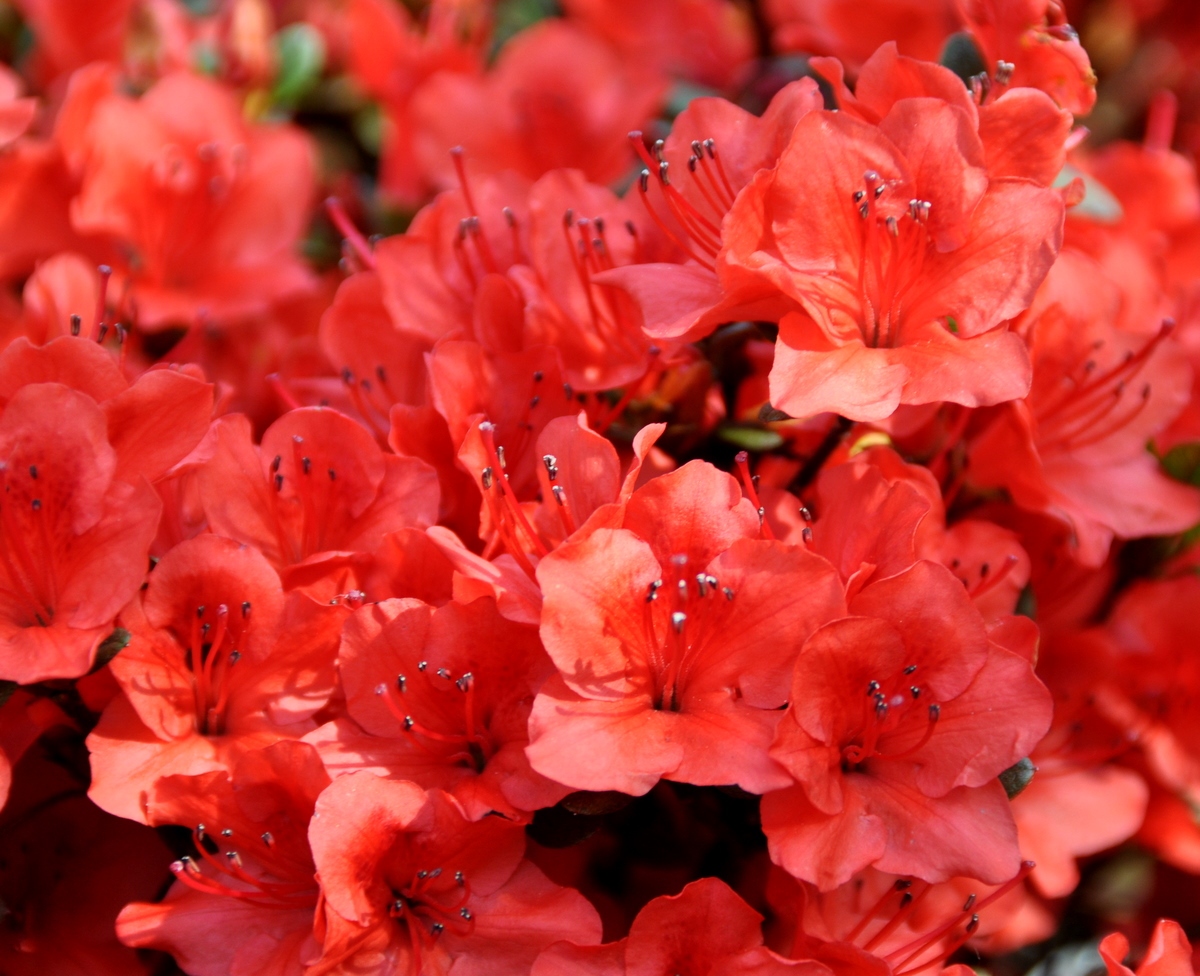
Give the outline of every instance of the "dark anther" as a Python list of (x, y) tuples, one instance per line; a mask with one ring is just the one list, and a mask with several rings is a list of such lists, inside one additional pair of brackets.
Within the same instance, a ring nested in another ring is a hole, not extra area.
[(282, 459), (281, 455), (276, 455), (273, 459), (271, 465), (271, 469), (272, 473), (278, 472), (281, 464)]
[(277, 491), (281, 491), (283, 486), (284, 478), (281, 474), (276, 474), (274, 480), (275, 487)]
[(38, 468), (34, 465), (30, 465), (29, 470), (30, 477), (35, 480), (38, 478)]

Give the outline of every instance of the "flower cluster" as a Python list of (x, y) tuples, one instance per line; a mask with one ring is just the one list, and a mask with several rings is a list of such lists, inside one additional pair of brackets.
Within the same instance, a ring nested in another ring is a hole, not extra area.
[(0, 973), (228, 976), (896, 976), (1061, 964), (1138, 976), (1190, 973), (1200, 900), (1200, 184), (1200, 35), (1185, 0), (760, 0), (12, 0), (0, 14)]

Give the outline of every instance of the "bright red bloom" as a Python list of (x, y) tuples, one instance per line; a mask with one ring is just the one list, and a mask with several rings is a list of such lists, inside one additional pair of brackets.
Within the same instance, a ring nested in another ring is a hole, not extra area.
[(532, 627), (513, 623), (500, 616), (492, 599), (486, 597), (464, 606), (453, 602), (437, 610), (416, 600), (390, 600), (358, 610), (346, 623), (338, 661), (349, 715), (308, 735), (334, 776), (359, 768), (451, 792), (470, 819), (477, 820), (493, 812), (514, 819), (529, 819), (529, 811), (555, 803), (569, 791), (533, 772), (525, 755), (528, 721), (534, 695), (553, 668)]
[(1138, 582), (1121, 595), (1103, 629), (1085, 634), (1079, 656), (1101, 662), (1091, 693), (1100, 714), (1122, 732), (1125, 744), (1135, 743), (1144, 763), (1139, 766), (1153, 787), (1145, 825), (1139, 839), (1156, 851), (1160, 858), (1194, 872), (1200, 865), (1200, 840), (1194, 819), (1187, 812), (1200, 796), (1200, 722), (1192, 704), (1200, 686), (1200, 667), (1192, 650), (1197, 639), (1196, 601), (1200, 598), (1200, 579), (1191, 574), (1177, 579)]
[(399, 204), (414, 206), (422, 202), (434, 183), (424, 171), (415, 153), (417, 132), (412, 100), (426, 83), (443, 72), (475, 77), (481, 70), (488, 17), (484, 5), (474, 0), (435, 0), (426, 8), (423, 27), (416, 25), (404, 6), (384, 0), (350, 0), (340, 22), (346, 30), (345, 51), (350, 72), (367, 93), (381, 101), (386, 114), (382, 149), (381, 190)]
[(1028, 390), (1029, 363), (1022, 343), (1003, 324), (1027, 306), (1058, 251), (1063, 210), (1057, 193), (1018, 179), (988, 180), (980, 142), (967, 114), (954, 106), (925, 99), (901, 99), (876, 128), (839, 113), (815, 112), (801, 119), (777, 167), (740, 197), (728, 220), (743, 231), (727, 244), (722, 260), (768, 282), (804, 310), (783, 317), (771, 382), (771, 404), (798, 417), (829, 411), (860, 420), (883, 420), (899, 405), (949, 401), (973, 406), (1013, 399)]
[(771, 972), (741, 968), (742, 964), (766, 962), (767, 953), (762, 948), (761, 916), (723, 882), (715, 878), (705, 878), (687, 885), (678, 895), (655, 898), (640, 910), (625, 939), (601, 946), (580, 946), (562, 942), (544, 951), (535, 962), (531, 976), (659, 976), (665, 972), (682, 976), (709, 976), (747, 972)]
[(456, 178), (448, 151), (461, 144), (474, 164), (491, 172), (513, 171), (534, 180), (553, 169), (579, 169), (591, 182), (607, 184), (619, 178), (628, 168), (622, 137), (654, 116), (664, 95), (665, 80), (636, 61), (626, 61), (593, 35), (560, 19), (548, 19), (526, 30), (504, 45), (492, 70), (483, 78), (445, 72), (429, 80), (413, 98), (412, 109), (416, 131), (416, 151), (424, 172), (444, 188), (453, 185)]
[(128, 282), (140, 326), (151, 329), (194, 322), (203, 317), (222, 319), (261, 313), (274, 301), (311, 289), (312, 277), (296, 252), (314, 194), (314, 166), (309, 142), (298, 130), (280, 125), (250, 125), (233, 94), (213, 81), (189, 74), (169, 74), (137, 101), (115, 91), (115, 78), (92, 68), (76, 76), (60, 117), (58, 136), (71, 168), (82, 184), (70, 210), (74, 227), (81, 233), (107, 236), (130, 256), (115, 267), (119, 280)]
[(177, 881), (160, 903), (136, 902), (126, 906), (117, 919), (116, 934), (128, 946), (170, 951), (184, 969), (198, 976), (215, 976), (242, 971), (297, 976), (321, 953), (312, 931), (319, 890), (307, 837), (308, 824), (319, 794), (330, 782), (315, 751), (301, 743), (284, 741), (240, 756), (230, 771), (216, 771), (197, 776), (173, 775), (159, 779), (147, 804), (147, 819), (152, 825), (177, 824), (193, 830), (195, 853), (171, 864)]
[(726, 89), (742, 80), (754, 55), (754, 41), (751, 21), (745, 10), (726, 0), (664, 0), (649, 6), (629, 0), (565, 0), (563, 6), (568, 17), (586, 25), (589, 30), (608, 41), (627, 61), (641, 65), (651, 64), (668, 77), (681, 78), (718, 89)]
[(610, 524), (569, 542), (541, 560), (537, 573), (544, 595), (541, 636), (559, 672), (537, 697), (531, 719), (529, 757), (534, 769), (577, 789), (646, 793), (661, 777), (705, 786), (736, 783), (754, 793), (780, 787), (787, 777), (765, 754), (786, 697), (791, 665), (804, 639), (822, 623), (845, 612), (834, 567), (801, 547), (759, 539), (759, 518), (732, 478), (699, 461), (652, 480), (632, 495)]
[(1048, 280), (1044, 307), (1030, 324), (1034, 380), (1027, 399), (1001, 407), (969, 442), (971, 465), (967, 476), (977, 485), (1005, 487), (1019, 507), (1052, 515), (1071, 526), (1079, 562), (1095, 567), (1105, 559), (1113, 539), (1182, 532), (1200, 520), (1200, 493), (1165, 476), (1145, 444), (1181, 411), (1191, 390), (1190, 369), (1180, 349), (1169, 340), (1170, 328), (1165, 325), (1156, 337), (1131, 336), (1112, 327), (1116, 297), (1092, 262), (1075, 252), (1067, 252)]
[[(860, 546), (872, 545), (861, 564), (843, 567), (843, 572), (875, 564), (875, 572), (854, 581), (860, 587), (870, 579), (881, 579), (912, 564), (917, 557), (941, 563), (956, 575), (989, 624), (1012, 613), (1030, 575), (1030, 562), (1015, 533), (983, 518), (961, 518), (948, 526), (946, 507), (939, 485), (928, 468), (904, 462), (894, 450), (875, 447), (861, 453), (855, 464), (826, 470), (817, 481), (816, 516), (818, 521), (812, 525), (815, 550), (838, 562), (827, 550), (831, 510), (840, 513), (839, 536)], [(907, 561), (908, 520), (918, 518), (912, 538), (913, 558)], [(925, 499), (927, 511), (922, 518), (913, 493)], [(883, 564), (885, 559), (891, 564), (891, 572)]]
[(841, 886), (826, 893), (775, 868), (767, 878), (766, 895), (774, 920), (767, 943), (796, 959), (813, 958), (842, 973), (840, 964), (864, 973), (909, 974), (940, 968), (964, 943), (973, 948), (983, 939), (1010, 922), (1019, 902), (1020, 886), (1034, 865), (1026, 860), (1014, 877), (995, 889), (964, 878), (933, 884), (909, 877), (899, 877), (868, 869)]
[(66, 250), (79, 249), (82, 241), (69, 222), (69, 207), (75, 186), (59, 148), (52, 142), (26, 137), (19, 140), (0, 155), (0, 272), (6, 279), (26, 274), (33, 270), (37, 261)]
[(1123, 934), (1116, 932), (1105, 937), (1100, 943), (1099, 950), (1109, 976), (1158, 976), (1192, 976), (1195, 972), (1192, 957), (1192, 947), (1183, 930), (1177, 922), (1169, 919), (1160, 919), (1154, 929), (1147, 952), (1135, 970), (1131, 969), (1122, 962), (1129, 953), (1129, 941)]
[(114, 617), (142, 583), (160, 509), (152, 488), (135, 470), (127, 481), (119, 470), (119, 455), (109, 440), (106, 413), (90, 398), (58, 383), (33, 383), (14, 392), (0, 417), (0, 456), (3, 460), (4, 497), (0, 518), (0, 676), (21, 683), (81, 675), (89, 669), (99, 643), (112, 631)]
[(285, 598), (277, 575), (258, 551), (217, 536), (203, 535), (174, 547), (156, 566), (143, 593), (122, 614), (120, 623), (132, 633), (130, 643), (109, 666), (123, 693), (109, 704), (88, 741), (94, 778), (89, 794), (101, 808), (145, 822), (146, 804), (158, 779), (169, 774), (192, 775), (229, 768), (239, 754), (288, 738), (298, 738), (316, 727), (311, 718), (333, 693), (335, 642), (346, 612), (339, 606), (320, 605), (299, 593)]
[(797, 659), (789, 708), (770, 754), (786, 766), (799, 785), (764, 796), (762, 815), (773, 858), (791, 873), (826, 890), (845, 882), (854, 872), (868, 866), (935, 882), (960, 874), (995, 884), (1015, 874), (1020, 860), (1015, 829), (1004, 790), (995, 776), (1028, 754), (1050, 725), (1051, 699), (1025, 656), (1005, 647), (1006, 641), (1027, 654), (1032, 648), (1031, 635), (1015, 624), (988, 629), (958, 580), (942, 567), (923, 560), (899, 575), (871, 584), (848, 603), (851, 616), (825, 625), (810, 637)]
[(118, 62), (121, 58), (135, 0), (18, 0), (16, 5), (27, 20), (35, 38), (36, 48), (35, 72), (48, 82), (57, 76), (65, 75), (94, 61)]
[(772, 40), (780, 50), (837, 56), (854, 71), (884, 43), (894, 40), (905, 55), (935, 62), (947, 38), (960, 26), (955, 0), (885, 0), (865, 3), (858, 0), (765, 0), (764, 10), (773, 31)]
[(250, 441), (246, 426), (222, 425), (213, 457), (200, 472), (198, 482), (206, 516), (213, 531), (256, 547), (289, 580), (302, 569), (311, 574), (340, 553), (369, 551), (378, 545), (386, 533), (409, 527), (425, 527), (437, 519), (437, 488), (435, 472), (419, 459), (385, 454), (364, 427), (342, 414), (317, 406), (290, 411), (267, 429), (258, 448)]
[(643, 253), (635, 263), (601, 273), (596, 280), (625, 289), (640, 307), (646, 331), (657, 339), (700, 339), (724, 322), (738, 318), (778, 320), (791, 306), (775, 289), (719, 259), (724, 244), (738, 237), (739, 227), (727, 224), (726, 217), (759, 172), (774, 168), (799, 119), (823, 106), (821, 93), (813, 79), (805, 78), (782, 87), (759, 118), (724, 98), (696, 98), (676, 117), (670, 134), (652, 158), (641, 143), (641, 133), (630, 134), (648, 167), (638, 184), (643, 203), (657, 226), (677, 245), (677, 254), (660, 257)]
[(360, 771), (337, 779), (318, 799), (310, 830), (310, 841), (324, 896), (324, 957), (308, 971), (309, 976), (341, 971), (421, 972), (427, 976), (445, 976), (452, 968), (456, 976), (515, 976), (526, 973), (540, 951), (560, 939), (587, 945), (599, 942), (600, 922), (595, 910), (578, 892), (553, 884), (524, 857), (524, 829), (495, 817), (469, 823), (453, 800), (441, 791), (426, 792), (410, 782), (394, 782)]
[(1064, 3), (1060, 0), (956, 0), (963, 17), (982, 52), (989, 76), (995, 84), (1038, 88), (1050, 94), (1058, 104), (1076, 115), (1086, 115), (1096, 103), (1096, 77), (1077, 34), (1067, 21)]

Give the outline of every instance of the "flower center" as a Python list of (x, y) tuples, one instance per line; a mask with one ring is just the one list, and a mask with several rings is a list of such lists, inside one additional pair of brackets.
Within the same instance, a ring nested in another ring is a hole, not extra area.
[[(693, 141), (687, 169), (697, 202), (691, 200), (672, 183), (670, 164), (664, 157), (664, 142), (658, 139), (653, 146), (653, 156), (646, 146), (640, 131), (628, 133), (631, 144), (646, 167), (640, 173), (638, 183), (639, 194), (649, 215), (666, 237), (699, 264), (711, 271), (715, 271), (715, 260), (722, 246), (721, 225), (737, 194), (725, 170), (713, 138)], [(652, 174), (656, 181), (666, 208), (684, 234), (682, 238), (660, 216), (649, 200), (649, 188)]]
[[(1122, 431), (1142, 413), (1149, 401), (1152, 390), (1150, 382), (1138, 382), (1138, 377), (1152, 353), (1174, 329), (1174, 322), (1166, 319), (1156, 335), (1136, 351), (1128, 350), (1117, 364), (1099, 372), (1096, 359), (1089, 357), (1062, 377), (1062, 394), (1034, 405), (1034, 414), (1037, 424), (1037, 448), (1043, 454), (1075, 451), (1100, 442)], [(1102, 339), (1092, 345), (1093, 354), (1099, 352), (1104, 346)]]
[(683, 689), (698, 663), (707, 642), (727, 624), (735, 594), (734, 589), (720, 585), (717, 577), (703, 572), (689, 576), (686, 555), (678, 554), (669, 560), (667, 580), (657, 579), (649, 585), (645, 599), (643, 617), (645, 646), (654, 681), (653, 700), (655, 710), (681, 711), (683, 702)]
[(859, 771), (869, 759), (895, 760), (909, 757), (922, 748), (933, 735), (940, 717), (941, 705), (931, 704), (925, 710), (925, 729), (915, 744), (897, 753), (883, 753), (880, 748), (882, 739), (895, 736), (911, 729), (913, 721), (920, 721), (921, 709), (917, 704), (922, 695), (922, 688), (911, 681), (918, 666), (909, 665), (887, 683), (886, 687), (876, 680), (869, 681), (863, 703), (860, 725), (842, 750), (842, 766), (844, 772)]
[[(235, 835), (231, 828), (221, 829), (217, 837), (208, 832), (205, 824), (198, 824), (194, 831), (194, 844), (199, 857), (184, 856), (170, 865), (171, 871), (180, 882), (198, 892), (244, 900), (263, 907), (286, 909), (305, 908), (316, 904), (319, 886), (312, 879), (290, 882), (270, 881), (250, 873), (245, 867), (240, 852), (226, 843)], [(265, 851), (271, 852), (277, 843), (270, 832), (263, 832), (259, 839)]]
[[(403, 674), (398, 675), (394, 684), (381, 683), (374, 690), (417, 746), (443, 762), (462, 764), (482, 773), (495, 749), (487, 728), (487, 723), (476, 695), (476, 679), (472, 672), (466, 672), (456, 679), (447, 668), (430, 669), (429, 662), (423, 660), (417, 664), (418, 680), (426, 681), (432, 694), (461, 693), (461, 722), (452, 722), (457, 727), (452, 732), (432, 728), (433, 722), (423, 722), (413, 715), (406, 698), (409, 687), (409, 677)], [(435, 679), (443, 684), (439, 687), (435, 684)], [(437, 724), (445, 725), (444, 717)]]
[(410, 971), (422, 972), (421, 958), (424, 951), (429, 950), (448, 927), (456, 934), (467, 937), (474, 929), (475, 917), (468, 904), (471, 896), (471, 887), (461, 870), (450, 875), (439, 866), (430, 870), (418, 870), (408, 882), (392, 888), (393, 899), (388, 906), (388, 915), (406, 926), (412, 948), (414, 965)]
[(862, 225), (860, 258), (858, 264), (859, 325), (865, 342), (872, 347), (892, 347), (898, 342), (903, 316), (902, 301), (919, 278), (930, 245), (928, 227), (932, 204), (927, 201), (912, 198), (904, 212), (884, 214), (879, 207), (890, 186), (876, 171), (866, 171), (863, 176), (863, 187), (853, 193), (852, 200)]
[[(229, 631), (229, 611), (227, 605), (219, 604), (211, 615), (205, 605), (198, 606), (192, 618), (186, 660), (192, 674), (196, 730), (203, 735), (222, 735), (225, 730), (225, 715), (231, 689), (231, 671), (241, 658), (241, 652), (233, 647), (233, 638)], [(246, 600), (241, 606), (242, 626), (251, 616), (251, 604)]]

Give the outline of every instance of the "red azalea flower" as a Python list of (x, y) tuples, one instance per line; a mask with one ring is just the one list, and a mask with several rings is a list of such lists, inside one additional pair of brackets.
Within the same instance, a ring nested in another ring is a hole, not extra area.
[(246, 427), (222, 426), (212, 458), (199, 473), (198, 484), (206, 516), (213, 531), (257, 547), (290, 583), (291, 575), (327, 564), (336, 553), (369, 551), (379, 544), (386, 533), (409, 527), (426, 527), (437, 518), (437, 486), (435, 472), (419, 459), (384, 454), (369, 433), (345, 415), (315, 406), (290, 411), (269, 427), (257, 448), (248, 440)]
[(933, 98), (963, 111), (978, 133), (984, 163), (990, 179), (1015, 178), (1031, 180), (1043, 186), (1050, 186), (1062, 171), (1074, 119), (1069, 111), (1056, 105), (1048, 95), (1036, 88), (997, 86), (985, 92), (967, 89), (958, 76), (939, 63), (902, 56), (894, 42), (883, 43), (860, 69), (853, 93), (844, 84), (842, 63), (833, 58), (813, 58), (813, 68), (833, 88), (839, 110), (871, 124), (879, 124), (903, 98)]
[(867, 868), (847, 883), (825, 892), (778, 869), (773, 869), (767, 878), (766, 897), (774, 917), (767, 944), (783, 949), (788, 957), (820, 961), (839, 973), (844, 967), (881, 976), (912, 974), (929, 970), (962, 973), (965, 966), (943, 970), (946, 960), (965, 944), (973, 948), (983, 939), (1010, 923), (1019, 903), (1020, 886), (1034, 866), (1026, 860), (1014, 877), (994, 889), (964, 878), (933, 884), (910, 877), (898, 877)]
[(248, 124), (232, 92), (208, 79), (183, 73), (167, 75), (138, 100), (117, 93), (115, 77), (98, 67), (76, 74), (59, 120), (58, 136), (70, 165), (82, 183), (70, 209), (73, 225), (80, 233), (109, 236), (134, 258), (117, 266), (118, 277), (130, 284), (140, 326), (151, 329), (197, 321), (201, 315), (222, 318), (261, 314), (274, 301), (311, 289), (312, 275), (294, 252), (308, 220), (314, 178), (312, 154), (306, 137), (291, 127)]
[(1146, 953), (1136, 970), (1132, 970), (1121, 961), (1129, 954), (1129, 941), (1122, 933), (1111, 933), (1100, 942), (1099, 950), (1109, 976), (1158, 976), (1193, 976), (1192, 946), (1179, 924), (1171, 919), (1160, 919), (1156, 924)]
[(504, 45), (491, 72), (482, 78), (444, 72), (427, 82), (413, 98), (412, 109), (416, 134), (416, 153), (426, 174), (446, 188), (456, 181), (448, 150), (461, 144), (475, 163), (491, 172), (510, 170), (533, 180), (553, 169), (579, 169), (589, 181), (607, 185), (622, 176), (628, 164), (620, 138), (655, 115), (665, 91), (665, 80), (638, 62), (623, 61), (615, 51), (576, 25), (557, 19), (547, 19), (525, 30)]
[(957, 0), (962, 15), (982, 52), (991, 80), (995, 83), (1038, 88), (1052, 96), (1059, 105), (1076, 115), (1086, 115), (1096, 103), (1096, 77), (1078, 35), (1066, 20), (1065, 4), (1060, 0)]
[(209, 428), (214, 405), (214, 390), (195, 366), (164, 366), (147, 369), (131, 384), (124, 376), (119, 361), (97, 343), (81, 338), (62, 336), (38, 347), (20, 337), (0, 352), (0, 403), (12, 397), (24, 386), (35, 383), (63, 384), (95, 400), (105, 415), (109, 441), (116, 454), (116, 477), (135, 484), (141, 476), (155, 485), (200, 442)]
[(882, 44), (895, 41), (906, 56), (936, 61), (946, 40), (961, 25), (954, 0), (875, 0), (866, 4), (858, 0), (765, 0), (764, 10), (772, 31), (772, 41), (781, 50), (837, 56), (855, 71)]
[(433, 183), (415, 154), (417, 130), (412, 101), (426, 83), (442, 73), (477, 77), (481, 71), (489, 17), (486, 5), (475, 0), (435, 0), (427, 6), (422, 24), (417, 25), (404, 7), (385, 0), (350, 0), (336, 22), (346, 30), (345, 52), (350, 72), (367, 93), (381, 101), (385, 114), (381, 170), (381, 190), (398, 204), (414, 206), (424, 201)]
[(771, 382), (771, 403), (798, 417), (829, 411), (863, 421), (889, 417), (898, 405), (948, 401), (974, 406), (1020, 397), (1028, 389), (1029, 367), (1023, 344), (1003, 324), (1027, 306), (1059, 249), (1063, 209), (1058, 193), (1021, 179), (988, 179), (979, 139), (966, 112), (952, 105), (925, 99), (901, 99), (876, 128), (840, 113), (814, 112), (801, 119), (777, 167), (739, 197), (728, 223), (743, 229), (736, 240), (729, 239), (721, 260), (770, 283), (804, 310), (783, 317)]
[(665, 75), (724, 90), (744, 80), (754, 54), (754, 43), (751, 19), (745, 10), (726, 0), (665, 0), (648, 7), (629, 0), (566, 0), (563, 5), (568, 17), (584, 24), (590, 31), (606, 40), (631, 63), (653, 64)]
[(118, 62), (121, 58), (135, 2), (130, 0), (20, 0), (16, 5), (27, 21), (35, 39), (36, 50), (34, 71), (48, 83), (58, 76), (64, 76), (94, 61)]
[(545, 950), (534, 963), (531, 976), (654, 976), (664, 973), (692, 976), (758, 972), (768, 976), (770, 969), (751, 969), (749, 964), (766, 962), (767, 952), (762, 949), (761, 916), (723, 882), (715, 878), (705, 878), (687, 885), (678, 895), (655, 898), (640, 910), (625, 939), (598, 947), (560, 943)]
[(570, 791), (531, 771), (525, 755), (529, 714), (536, 690), (553, 670), (533, 627), (513, 623), (500, 616), (493, 600), (485, 597), (467, 605), (452, 603), (437, 609), (413, 600), (391, 600), (361, 609), (346, 622), (338, 663), (350, 715), (310, 734), (306, 740), (316, 745), (334, 776), (358, 768), (450, 792), (473, 821), (494, 812), (513, 819), (529, 819), (529, 811), (555, 803)]
[(0, 156), (0, 272), (6, 279), (28, 274), (39, 260), (66, 250), (79, 249), (83, 242), (70, 223), (69, 209), (75, 186), (58, 146), (50, 141), (26, 137), (18, 140)]
[(468, 823), (457, 804), (445, 794), (359, 772), (338, 778), (318, 799), (310, 830), (310, 841), (324, 896), (324, 957), (307, 971), (309, 976), (346, 971), (422, 972), (426, 976), (443, 976), (453, 968), (456, 976), (515, 976), (527, 972), (540, 951), (560, 939), (587, 945), (599, 942), (601, 924), (593, 907), (575, 891), (554, 885), (524, 857), (524, 829), (495, 817)]
[(661, 777), (704, 785), (737, 784), (755, 793), (778, 787), (787, 779), (765, 752), (784, 705), (790, 667), (802, 642), (815, 627), (845, 611), (834, 567), (802, 548), (759, 539), (759, 518), (732, 478), (701, 462), (693, 462), (636, 490), (612, 524), (568, 542), (540, 562), (537, 575), (544, 594), (541, 637), (559, 672), (536, 698), (530, 725), (529, 759), (535, 770), (575, 788), (645, 794)]
[(1020, 859), (1009, 803), (996, 775), (1028, 754), (1049, 726), (1052, 701), (1025, 656), (1004, 646), (1009, 642), (1020, 651), (1031, 652), (1033, 643), (1019, 626), (987, 628), (958, 581), (942, 567), (922, 560), (903, 573), (869, 586), (848, 603), (851, 616), (822, 626), (801, 649), (795, 669), (790, 705), (770, 754), (786, 766), (799, 784), (767, 795), (762, 802), (763, 822), (774, 860), (795, 875), (829, 890), (866, 866), (936, 881), (963, 874), (995, 885), (1015, 873)]
[(661, 146), (655, 143), (653, 158), (644, 146), (640, 131), (629, 134), (635, 149), (647, 165), (638, 184), (643, 204), (654, 223), (678, 249), (674, 255), (642, 254), (637, 262), (603, 272), (596, 281), (623, 288), (638, 303), (647, 333), (662, 340), (702, 338), (723, 322), (738, 318), (777, 320), (790, 307), (773, 288), (719, 259), (726, 242), (737, 237), (739, 228), (725, 222), (736, 201), (761, 171), (773, 168), (800, 118), (824, 104), (815, 80), (805, 77), (780, 89), (760, 118), (722, 98), (696, 98), (676, 117), (670, 134)]
[(194, 775), (228, 768), (239, 754), (287, 738), (298, 738), (316, 727), (311, 718), (328, 700), (335, 685), (334, 660), (337, 636), (346, 612), (339, 606), (319, 605), (300, 593), (284, 597), (278, 576), (258, 551), (218, 536), (204, 535), (179, 544), (158, 562), (143, 594), (125, 609), (120, 621), (131, 633), (130, 643), (109, 666), (123, 693), (110, 703), (88, 740), (94, 781), (88, 794), (103, 809), (143, 822), (154, 784), (166, 774)]
[(1181, 350), (1171, 340), (1169, 323), (1151, 338), (1123, 333), (1111, 325), (1115, 298), (1090, 260), (1068, 250), (1047, 281), (1044, 310), (1030, 321), (1034, 381), (1026, 400), (1006, 405), (968, 441), (971, 463), (968, 478), (983, 486), (1004, 486), (1020, 507), (1050, 515), (1070, 525), (1079, 562), (1097, 567), (1106, 557), (1113, 539), (1182, 532), (1200, 520), (1200, 493), (1165, 476), (1145, 444), (1181, 411), (1191, 390), (1190, 370)]
[(111, 633), (115, 615), (141, 585), (160, 510), (155, 493), (143, 477), (124, 480), (118, 473), (118, 455), (109, 441), (105, 412), (90, 398), (58, 383), (35, 383), (16, 390), (0, 415), (0, 455), (4, 488), (0, 526), (0, 677), (21, 683), (85, 674), (101, 641)]
[(151, 825), (179, 824), (193, 830), (196, 855), (186, 856), (170, 865), (177, 881), (160, 903), (129, 903), (117, 918), (116, 933), (123, 943), (134, 948), (154, 948), (171, 952), (182, 967), (196, 976), (220, 976), (233, 972), (268, 972), (275, 976), (302, 976), (306, 963), (321, 955), (312, 931), (319, 890), (306, 833), (315, 803), (330, 780), (314, 750), (302, 743), (285, 741), (240, 756), (231, 769), (196, 776), (174, 775), (160, 778), (147, 805), (147, 819)]
[(1192, 652), (1197, 630), (1194, 608), (1200, 596), (1200, 580), (1191, 575), (1175, 579), (1137, 582), (1120, 596), (1104, 628), (1084, 635), (1077, 653), (1085, 659), (1103, 662), (1090, 691), (1100, 714), (1123, 733), (1123, 745), (1135, 745), (1145, 765), (1138, 764), (1153, 788), (1145, 824), (1139, 837), (1163, 859), (1194, 872), (1200, 864), (1200, 839), (1194, 820), (1184, 812), (1200, 797), (1200, 724), (1191, 702), (1200, 683), (1200, 669)]

